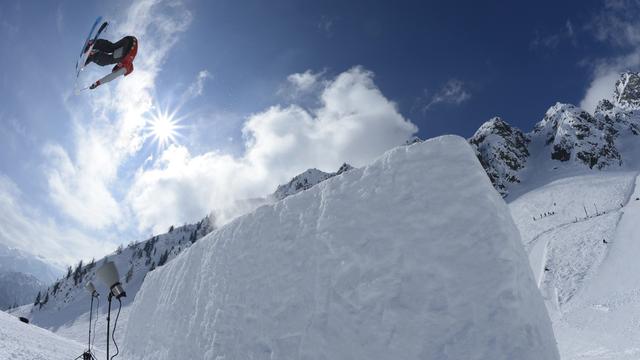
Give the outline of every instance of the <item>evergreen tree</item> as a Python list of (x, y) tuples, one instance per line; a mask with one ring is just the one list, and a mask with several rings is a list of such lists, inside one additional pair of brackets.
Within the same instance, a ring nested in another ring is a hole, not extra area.
[(131, 279), (133, 275), (133, 264), (132, 264), (129, 269), (126, 275), (125, 283), (126, 282), (127, 284)]
[(168, 250), (164, 250), (166, 251), (161, 255), (157, 266), (163, 266), (166, 262), (168, 259), (168, 254), (169, 256)]
[(39, 307), (40, 308), (47, 303), (49, 299), (49, 295), (48, 292), (47, 292), (45, 297), (43, 301), (40, 302)]
[(41, 298), (41, 294), (39, 291), (34, 302), (34, 306), (38, 305), (40, 302)]
[(83, 263), (82, 265), (82, 260), (80, 260), (73, 274), (74, 284), (75, 285), (77, 285), (82, 279), (82, 269)]

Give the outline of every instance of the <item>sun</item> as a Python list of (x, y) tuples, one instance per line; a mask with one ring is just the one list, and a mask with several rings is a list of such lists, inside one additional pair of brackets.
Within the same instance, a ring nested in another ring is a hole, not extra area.
[(157, 144), (159, 150), (163, 149), (171, 144), (177, 143), (177, 139), (182, 136), (179, 131), (183, 126), (179, 124), (181, 119), (175, 117), (175, 112), (170, 112), (166, 110), (158, 110), (152, 114), (150, 119), (148, 119), (145, 129), (146, 134), (145, 138), (151, 138), (151, 140)]

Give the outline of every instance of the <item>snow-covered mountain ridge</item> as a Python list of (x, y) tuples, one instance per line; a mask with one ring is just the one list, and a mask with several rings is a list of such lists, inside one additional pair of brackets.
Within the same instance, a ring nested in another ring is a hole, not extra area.
[(0, 243), (0, 272), (18, 272), (31, 275), (33, 276), (43, 283), (49, 283), (54, 281), (62, 274), (61, 270), (49, 264), (43, 260), (37, 257), (14, 248), (9, 247)]
[[(31, 299), (33, 303), (9, 311), (17, 316), (24, 316), (30, 319), (33, 324), (55, 331), (59, 334), (81, 342), (86, 336), (86, 325), (88, 321), (88, 311), (89, 295), (84, 288), (87, 282), (92, 281), (100, 293), (106, 296), (108, 290), (96, 277), (96, 269), (107, 259), (115, 263), (120, 272), (122, 282), (128, 295), (123, 302), (123, 312), (120, 324), (126, 323), (127, 312), (126, 308), (133, 300), (144, 279), (148, 273), (172, 260), (185, 249), (215, 229), (214, 221), (212, 216), (207, 216), (199, 222), (178, 227), (171, 227), (167, 233), (154, 236), (147, 240), (137, 243), (132, 243), (125, 247), (121, 247), (111, 254), (102, 259), (85, 264), (81, 262), (73, 268), (69, 267), (66, 275), (56, 281), (41, 292), (36, 299)], [(98, 329), (97, 343), (99, 347), (105, 341), (104, 336), (99, 336), (104, 330)], [(104, 300), (99, 310), (104, 313), (106, 309)]]
[(50, 265), (43, 260), (35, 256), (13, 248), (0, 244), (0, 311), (17, 305), (21, 305), (33, 300), (37, 292), (49, 284), (55, 281), (62, 271)]
[(548, 109), (542, 120), (536, 124), (531, 132), (525, 133), (499, 118), (492, 119), (482, 125), (468, 141), (475, 147), (477, 155), (495, 187), (503, 196), (507, 196), (513, 186), (542, 172), (550, 179), (559, 178), (548, 171), (571, 168), (577, 171), (602, 170), (619, 170), (638, 169), (640, 162), (640, 89), (640, 74), (632, 72), (622, 73), (613, 91), (613, 101), (603, 99), (598, 105), (593, 115), (571, 104), (557, 103)]
[(327, 179), (341, 174), (354, 168), (351, 165), (344, 163), (335, 173), (326, 173), (315, 168), (309, 169), (293, 178), (286, 184), (280, 185), (272, 195), (272, 197), (276, 202), (289, 196), (308, 189)]
[(33, 301), (35, 295), (39, 291), (45, 288), (44, 284), (32, 275), (19, 272), (11, 272), (0, 272), (0, 310), (4, 310)]

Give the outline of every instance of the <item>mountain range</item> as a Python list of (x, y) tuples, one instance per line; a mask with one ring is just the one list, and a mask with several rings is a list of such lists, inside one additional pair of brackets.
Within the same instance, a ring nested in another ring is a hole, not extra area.
[(495, 187), (504, 197), (509, 196), (514, 188), (519, 195), (519, 184), (527, 183), (527, 189), (540, 185), (545, 182), (585, 170), (624, 170), (640, 168), (640, 74), (632, 72), (626, 72), (621, 75), (614, 88), (612, 100), (602, 99), (593, 114), (570, 104), (556, 103), (547, 110), (542, 120), (537, 123), (530, 132), (526, 133), (498, 117), (489, 120), (481, 126), (469, 141), (476, 150), (477, 156)]

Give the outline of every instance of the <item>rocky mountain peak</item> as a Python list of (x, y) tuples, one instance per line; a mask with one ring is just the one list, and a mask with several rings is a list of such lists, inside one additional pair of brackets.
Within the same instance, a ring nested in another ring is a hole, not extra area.
[(346, 163), (343, 163), (336, 173), (336, 175), (339, 175), (343, 173), (351, 170), (355, 168), (354, 167)]
[[(545, 116), (534, 128), (533, 136), (543, 138), (545, 144), (551, 147), (551, 159), (563, 162), (572, 160), (580, 162), (591, 168), (601, 169), (607, 166), (621, 163), (620, 155), (615, 146), (614, 142), (617, 131), (610, 123), (592, 115), (576, 106), (569, 104), (557, 103), (546, 112)], [(600, 102), (601, 108), (608, 108), (611, 104), (607, 102)]]
[(521, 130), (513, 127), (499, 117), (494, 117), (482, 125), (474, 135), (469, 139), (469, 143), (475, 148), (477, 156), (492, 182), (495, 188), (504, 195), (506, 195), (507, 187), (509, 183), (518, 183), (520, 180), (516, 173), (525, 166), (529, 153), (527, 146), (530, 140)]
[(614, 100), (619, 106), (627, 109), (632, 108), (636, 109), (640, 108), (640, 74), (635, 72), (624, 72), (616, 83), (614, 91)]
[(343, 163), (337, 171), (333, 173), (326, 173), (315, 168), (309, 169), (294, 177), (287, 183), (279, 186), (271, 196), (277, 201), (278, 201), (302, 191), (306, 190), (327, 179), (336, 176), (353, 169), (353, 167), (347, 163)]

